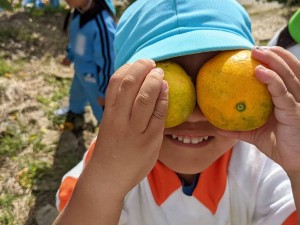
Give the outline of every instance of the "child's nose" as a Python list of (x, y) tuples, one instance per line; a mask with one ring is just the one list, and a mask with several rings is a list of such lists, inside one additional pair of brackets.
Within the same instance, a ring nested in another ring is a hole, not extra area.
[(207, 120), (204, 116), (198, 105), (196, 105), (194, 110), (190, 116), (189, 117), (187, 121), (188, 122), (194, 122), (192, 123), (203, 121), (207, 121)]

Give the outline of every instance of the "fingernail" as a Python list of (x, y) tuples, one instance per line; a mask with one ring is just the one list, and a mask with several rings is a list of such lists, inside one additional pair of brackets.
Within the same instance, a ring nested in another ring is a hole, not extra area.
[(257, 68), (257, 69), (264, 70), (264, 71), (269, 70), (267, 68), (262, 65), (258, 65)]
[(162, 90), (166, 92), (168, 91), (168, 85), (167, 81), (163, 80), (162, 85)]
[(164, 74), (164, 72), (161, 68), (157, 67), (154, 69), (154, 72), (161, 76), (165, 75)]
[(153, 64), (151, 65), (156, 66), (156, 64), (154, 60), (152, 59), (147, 59)]
[(255, 49), (261, 51), (265, 51), (269, 50), (270, 47), (266, 46), (255, 46)]

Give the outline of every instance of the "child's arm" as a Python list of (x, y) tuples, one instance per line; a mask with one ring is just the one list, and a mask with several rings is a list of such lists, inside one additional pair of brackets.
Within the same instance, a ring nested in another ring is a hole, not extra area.
[(286, 172), (290, 179), (298, 215), (298, 222), (300, 225), (300, 64), (299, 60), (290, 53), (282, 48), (278, 47), (260, 47), (252, 50), (252, 56), (267, 65), (269, 69), (260, 66), (255, 69), (256, 76), (259, 80), (267, 85), (274, 104), (274, 113), (266, 124), (262, 127), (253, 131), (245, 132), (230, 132), (220, 131), (221, 134), (237, 138), (253, 144), (265, 154), (280, 165)]
[(149, 173), (157, 160), (163, 137), (164, 123), (167, 110), (167, 84), (163, 79), (163, 73), (160, 69), (155, 69), (155, 63), (150, 60), (140, 60), (132, 64), (128, 64), (120, 68), (112, 77), (108, 86), (105, 109), (96, 143), (95, 148), (89, 161), (78, 181), (71, 198), (64, 210), (61, 212), (54, 224), (57, 225), (62, 224), (67, 225), (98, 224), (117, 224), (119, 219), (125, 195)]

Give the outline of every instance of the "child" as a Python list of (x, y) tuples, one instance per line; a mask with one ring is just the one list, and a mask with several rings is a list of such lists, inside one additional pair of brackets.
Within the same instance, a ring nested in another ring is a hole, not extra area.
[(298, 9), (293, 15), (290, 19), (287, 25), (278, 31), (270, 41), (269, 40), (268, 46), (278, 46), (282, 47), (286, 49), (292, 53), (299, 59), (300, 59), (300, 9)]
[(75, 72), (70, 91), (69, 110), (66, 120), (65, 127), (76, 128), (76, 121), (83, 120), (83, 115), (87, 100), (91, 106), (98, 123), (100, 123), (102, 117), (105, 94), (109, 79), (114, 71), (114, 59), (113, 42), (115, 34), (115, 24), (113, 16), (115, 9), (110, 0), (103, 1), (101, 0), (67, 0), (67, 3), (72, 7), (76, 8), (74, 12), (72, 21), (70, 27), (70, 40), (67, 52), (67, 56), (63, 61), (64, 66), (74, 62), (74, 68)]
[[(37, 8), (44, 8), (46, 4), (44, 3), (47, 1), (39, 0), (23, 0), (22, 2), (22, 6), (26, 8), (32, 8), (34, 6)], [(60, 1), (58, 0), (50, 0), (49, 2), (51, 7), (55, 8), (59, 8), (60, 5)]]
[[(253, 224), (273, 225), (290, 224), (295, 225), (300, 221), (297, 215), (300, 211), (300, 63), (292, 54), (279, 47), (261, 47), (253, 48), (249, 18), (243, 8), (234, 0), (188, 0), (138, 0), (125, 11), (119, 22), (115, 39), (116, 59), (115, 64), (118, 69), (111, 79), (108, 87), (104, 114), (97, 139), (93, 144), (81, 163), (64, 176), (60, 189), (57, 194), (57, 206), (61, 212), (54, 224), (75, 225), (79, 224), (174, 225), (199, 224), (240, 225)], [(256, 130), (244, 132), (226, 132), (213, 127), (207, 120), (197, 105), (187, 121), (175, 127), (164, 129), (168, 100), (168, 85), (163, 79), (163, 71), (156, 66), (154, 61), (169, 60), (180, 64), (194, 81), (201, 66), (209, 59), (222, 51), (232, 49), (252, 49), (252, 56), (270, 68), (258, 66), (255, 71), (258, 79), (267, 85), (275, 105), (274, 114), (264, 126)]]

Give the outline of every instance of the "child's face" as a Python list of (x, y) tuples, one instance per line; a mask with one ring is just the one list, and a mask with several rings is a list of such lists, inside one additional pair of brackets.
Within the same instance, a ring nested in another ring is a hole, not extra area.
[(83, 8), (88, 4), (89, 0), (66, 0), (66, 1), (70, 7), (77, 8)]
[[(163, 142), (159, 157), (159, 160), (175, 172), (183, 174), (193, 174), (201, 172), (205, 169), (235, 144), (236, 140), (221, 136), (216, 132), (216, 128), (208, 122), (197, 105), (196, 104), (194, 111), (188, 119), (187, 121), (175, 127), (165, 129)], [(199, 70), (206, 61), (218, 53), (219, 52), (211, 52), (207, 53), (203, 53), (177, 57), (170, 60), (173, 61), (182, 66), (183, 68), (192, 79), (195, 85), (196, 78)], [(177, 138), (179, 137), (191, 142), (187, 144)], [(200, 143), (192, 144), (192, 139), (196, 140)]]

